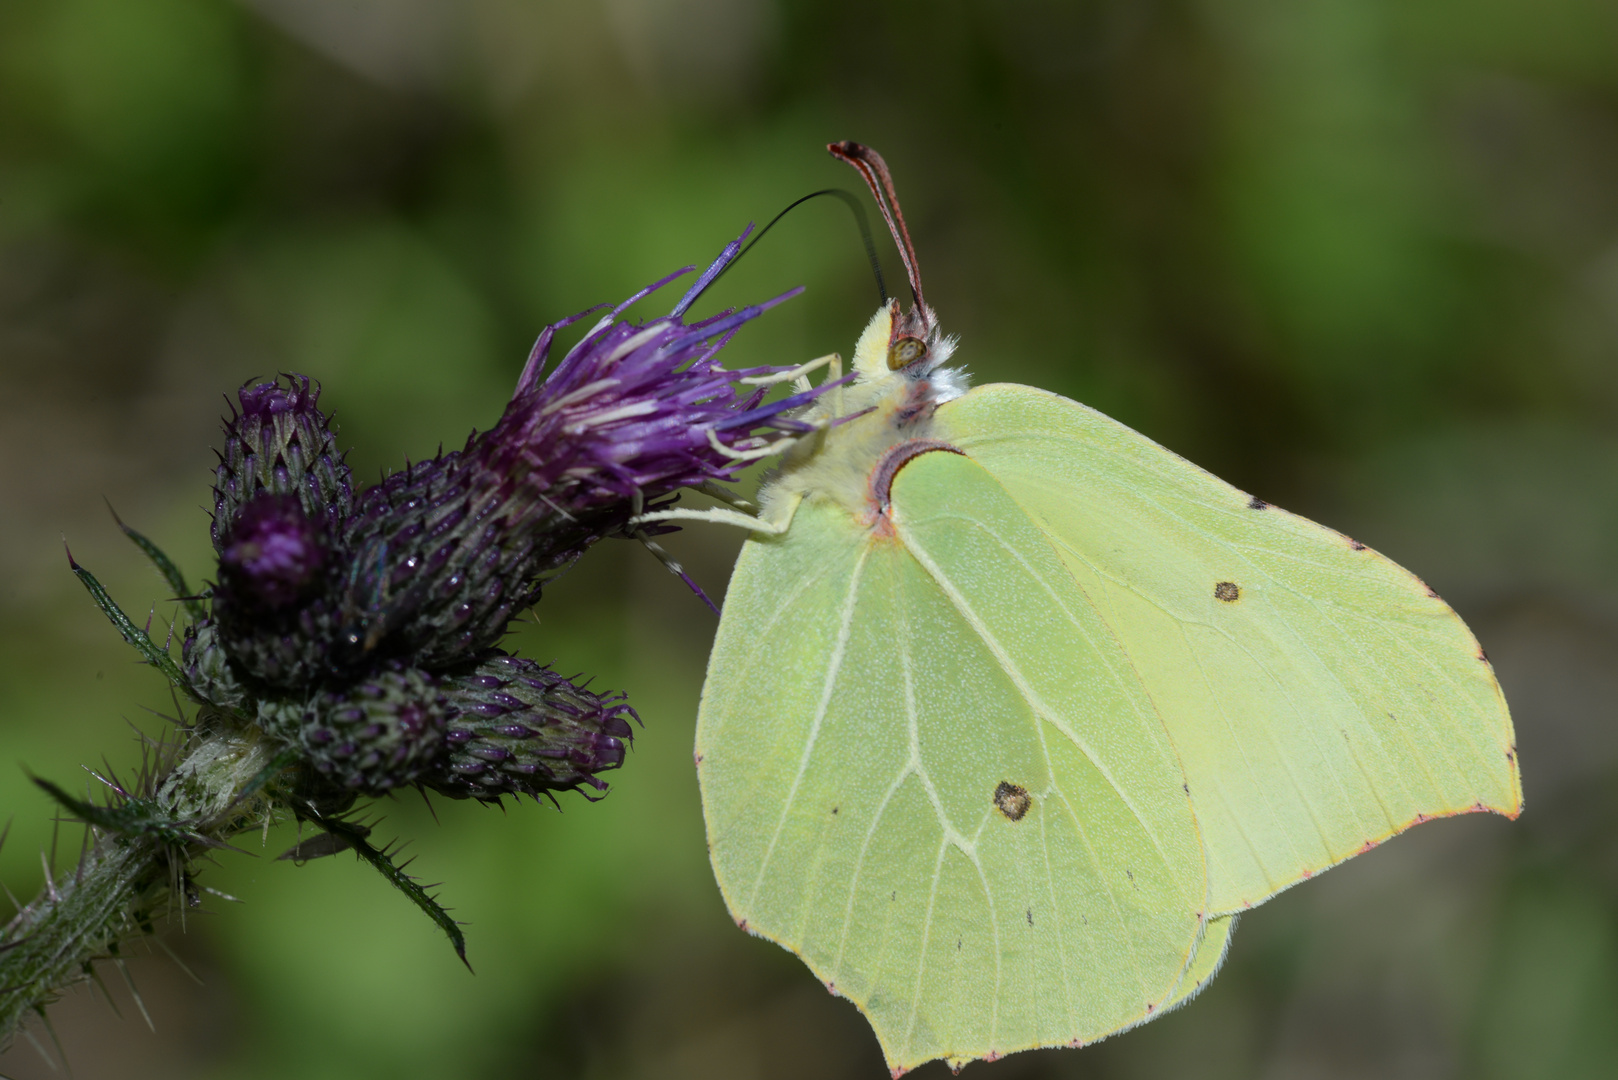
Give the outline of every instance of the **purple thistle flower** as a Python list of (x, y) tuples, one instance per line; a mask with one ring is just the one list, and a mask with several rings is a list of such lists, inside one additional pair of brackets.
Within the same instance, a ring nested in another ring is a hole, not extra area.
[(498, 654), (485, 658), (472, 671), (444, 682), (445, 697), (454, 714), (447, 724), (436, 769), (420, 778), (423, 784), (452, 797), (495, 801), (507, 794), (519, 795), (587, 787), (603, 792), (607, 785), (595, 774), (620, 767), (631, 732), (629, 720), (638, 718), (620, 695), (597, 695), (531, 660)]
[(64, 810), (89, 826), (86, 853), (71, 878), (53, 882), (0, 933), (0, 970), (11, 1008), (0, 1014), (0, 1035), (108, 956), (134, 928), (147, 933), (164, 900), (198, 903), (192, 875), (199, 857), (281, 812), (319, 825), (325, 835), (296, 845), (296, 859), (352, 849), (433, 919), (465, 959), (465, 939), (455, 921), (351, 812), (357, 800), (412, 786), (485, 802), (578, 788), (588, 799), (607, 788), (600, 775), (622, 766), (636, 714), (623, 699), (494, 648), (515, 612), (538, 598), (542, 582), (600, 538), (667, 531), (667, 524), (642, 531), (636, 515), (668, 504), (681, 487), (735, 479), (744, 462), (781, 448), (771, 437), (810, 431), (793, 413), (827, 386), (768, 404), (760, 385), (797, 372), (785, 366), (728, 372), (716, 356), (741, 326), (792, 295), (689, 323), (685, 312), (740, 252), (741, 240), (728, 246), (668, 315), (641, 324), (621, 321), (626, 308), (680, 275), (657, 282), (610, 312), (543, 378), (547, 356), (561, 321), (541, 334), (500, 421), (460, 450), (408, 468), (354, 498), (352, 480), (311, 379), (294, 375), (240, 388), (216, 471), (213, 532), (219, 579), (206, 596), (194, 596), (177, 566), (142, 534), (122, 526), (171, 586), (189, 618), (178, 659), (118, 606), (93, 574), (69, 559), (70, 567), (129, 645), (199, 707), (176, 744), (159, 748), (133, 793), (107, 778), (115, 799), (85, 802), (45, 780), (35, 780)]
[(584, 316), (575, 316), (544, 329), (503, 415), (491, 430), (473, 436), (465, 448), (407, 468), (361, 494), (342, 543), (353, 559), (343, 593), (340, 647), (351, 664), (380, 650), (432, 668), (465, 661), (494, 645), (515, 613), (537, 601), (543, 581), (602, 537), (628, 535), (631, 516), (689, 485), (734, 480), (744, 464), (717, 447), (743, 452), (761, 447), (771, 434), (808, 430), (790, 415), (824, 388), (765, 404), (765, 391), (741, 380), (791, 370), (785, 366), (727, 371), (716, 356), (741, 326), (802, 290), (794, 290), (767, 302), (686, 324), (684, 313), (740, 250), (741, 239), (731, 243), (668, 315), (642, 324), (619, 320), (630, 305), (690, 270), (683, 270), (637, 293), (602, 318), (542, 381), (541, 374), (556, 331)]
[(599, 697), (532, 663), (503, 655), (494, 648), (514, 614), (538, 600), (543, 583), (599, 539), (668, 531), (667, 524), (640, 531), (630, 524), (635, 514), (667, 504), (682, 487), (735, 480), (748, 452), (810, 429), (792, 414), (826, 389), (822, 387), (766, 404), (757, 379), (793, 370), (786, 366), (727, 371), (717, 355), (742, 326), (792, 295), (687, 323), (686, 311), (739, 253), (744, 235), (729, 245), (667, 315), (640, 324), (622, 319), (625, 310), (691, 268), (646, 287), (607, 314), (545, 375), (554, 335), (583, 314), (544, 329), (502, 416), (489, 431), (474, 434), (463, 449), (410, 465), (356, 496), (314, 383), (298, 375), (242, 388), (217, 471), (214, 539), (221, 558), (209, 616), (188, 630), (181, 661), (198, 694), (293, 747), (339, 791), (375, 793), (414, 783), (477, 799), (601, 784), (594, 774), (620, 765), (631, 712), (619, 697)]

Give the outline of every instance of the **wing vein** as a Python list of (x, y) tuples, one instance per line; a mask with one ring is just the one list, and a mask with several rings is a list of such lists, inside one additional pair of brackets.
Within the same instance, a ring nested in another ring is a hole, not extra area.
[[(1050, 723), (1080, 750), (1114, 790), (1150, 839), (1165, 865), (1171, 864), (1159, 837), (1142, 812), (1085, 740), (1051, 709), (1029, 683), (1023, 672), (954, 583), (914, 536), (906, 536), (907, 548), (934, 580), (963, 618), (989, 649), (1024, 699), (1038, 716)], [(1089, 635), (1073, 616), (1062, 599), (1044, 578), (1038, 574), (1025, 558), (983, 523), (963, 515), (948, 515), (977, 527), (1021, 565), (1028, 574), (1059, 606), (1075, 629), (1088, 640)]]
[(828, 665), (821, 693), (806, 742), (781, 813), (762, 858), (748, 907), (756, 907), (758, 896), (775, 850), (800, 788), (827, 712), (851, 632), (855, 603), (869, 550), (867, 546), (861, 550), (843, 601), (838, 635)]

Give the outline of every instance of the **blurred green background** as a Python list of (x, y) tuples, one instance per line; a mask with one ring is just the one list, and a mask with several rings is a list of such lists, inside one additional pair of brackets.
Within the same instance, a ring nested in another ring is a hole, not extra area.
[[(808, 190), (857, 181), (821, 147), (851, 137), (879, 147), (895, 169), (933, 302), (979, 381), (1027, 381), (1096, 405), (1249, 491), (1337, 527), (1416, 569), (1468, 619), (1494, 660), (1516, 716), (1529, 810), (1517, 824), (1483, 816), (1433, 823), (1280, 897), (1242, 920), (1225, 973), (1190, 1007), (1098, 1046), (970, 1067), (983, 1077), (1609, 1077), (1618, 1074), (1618, 10), (1611, 0), (957, 0), (901, 3), (777, 0), (0, 0), (0, 816), (15, 817), (0, 874), (20, 896), (38, 889), (52, 813), (21, 767), (70, 783), (83, 763), (136, 761), (133, 726), (155, 732), (172, 706), (84, 597), (61, 555), (63, 536), (129, 608), (172, 615), (159, 582), (114, 529), (102, 496), (200, 578), (210, 575), (206, 506), (222, 396), (250, 376), (292, 369), (322, 379), (360, 476), (371, 478), (494, 420), (541, 325), (697, 261)], [(52, 1012), (78, 1077), (881, 1077), (884, 1066), (865, 1024), (784, 952), (733, 929), (708, 874), (690, 752), (697, 690), (715, 620), (642, 549), (608, 542), (551, 591), (516, 640), (521, 651), (629, 692), (646, 725), (606, 801), (508, 810), (403, 799), (380, 808), (468, 928), (473, 977), (423, 916), (347, 856), (299, 867), (272, 860), (290, 834), (221, 858), (202, 881), (230, 895), (166, 936), (201, 985), (160, 953), (131, 961), (155, 1035), (107, 970), (122, 1020), (98, 997), (78, 991)], [(825, 199), (797, 211), (705, 301), (705, 311), (806, 284), (809, 292), (741, 333), (732, 361), (787, 363), (851, 347), (875, 294), (845, 210)], [(707, 588), (721, 590), (740, 537), (713, 528), (683, 532), (669, 544)], [(17, 1078), (50, 1074), (22, 1040), (0, 1063)]]

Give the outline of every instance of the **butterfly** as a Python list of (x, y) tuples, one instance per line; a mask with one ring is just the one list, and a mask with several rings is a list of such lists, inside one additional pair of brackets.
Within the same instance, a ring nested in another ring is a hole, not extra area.
[(1246, 494), (1101, 413), (1055, 394), (1011, 383), (970, 387), (923, 294), (914, 251), (886, 162), (873, 149), (845, 141), (827, 149), (862, 173), (889, 226), (909, 274), (914, 306), (886, 301), (857, 340), (851, 381), (824, 392), (801, 418), (816, 430), (788, 447), (754, 511), (669, 509), (646, 519), (692, 518), (739, 523), (752, 532), (733, 571), (701, 698), (695, 751), (713, 871), (733, 918), (746, 930), (784, 945), (869, 1018), (894, 1076), (934, 1058), (959, 1065), (1036, 1047), (1084, 1045), (1159, 1016), (1194, 995), (1219, 969), (1239, 913), (1425, 819), (1476, 811), (1518, 815), (1522, 792), (1510, 716), (1489, 662), (1459, 616), (1417, 577), (1361, 543)]

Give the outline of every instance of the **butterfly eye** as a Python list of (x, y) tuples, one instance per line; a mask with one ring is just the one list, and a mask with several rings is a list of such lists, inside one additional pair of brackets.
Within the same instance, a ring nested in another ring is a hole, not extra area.
[(903, 334), (892, 341), (888, 351), (888, 366), (890, 370), (899, 370), (920, 358), (928, 351), (925, 343), (917, 337)]

